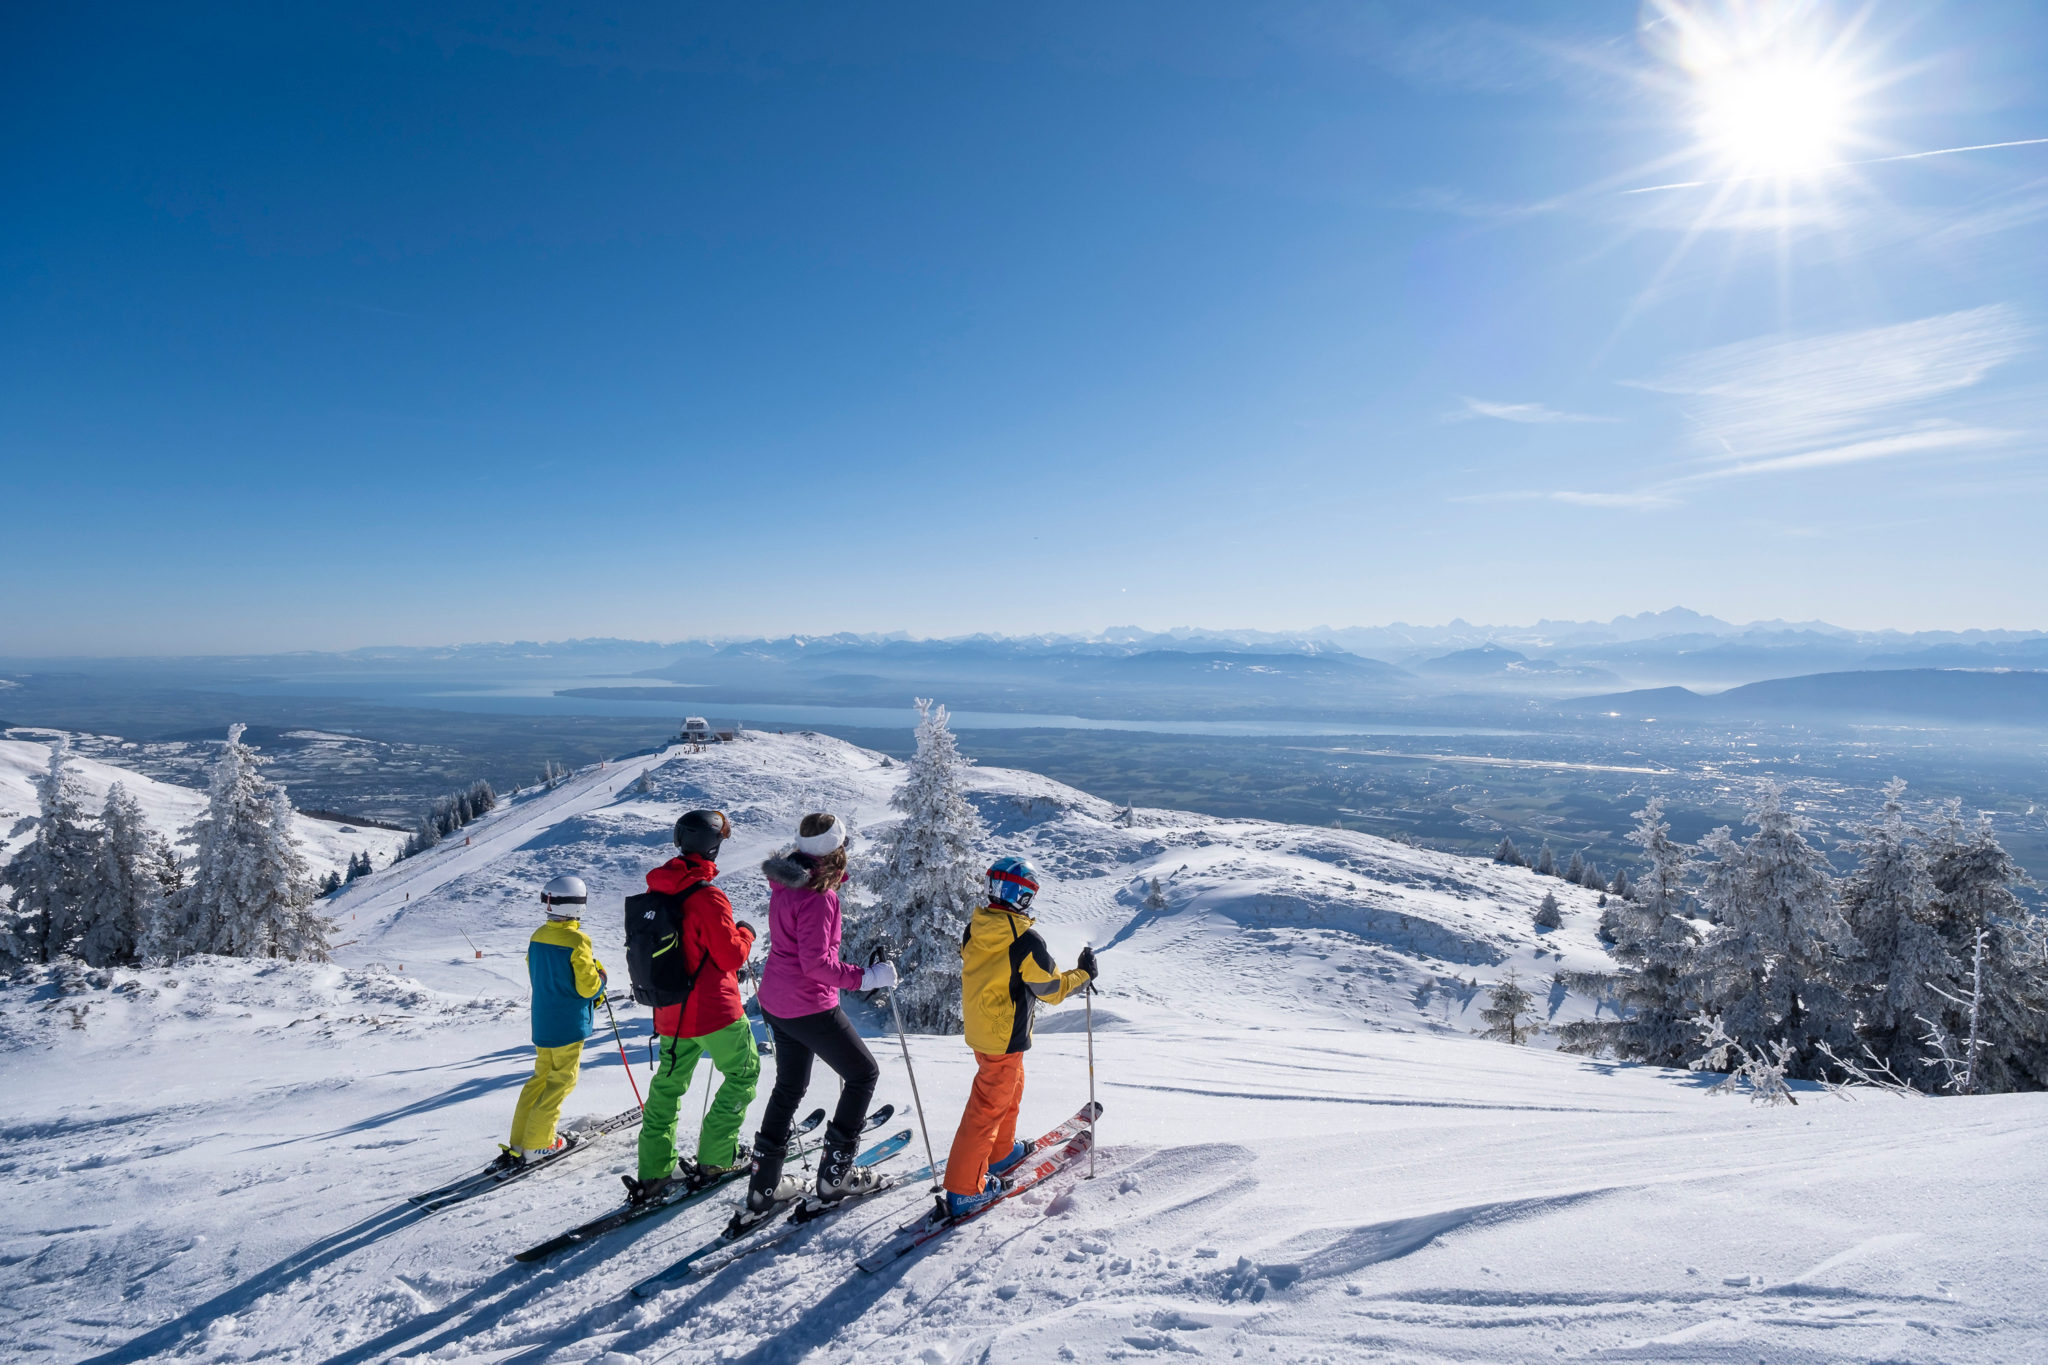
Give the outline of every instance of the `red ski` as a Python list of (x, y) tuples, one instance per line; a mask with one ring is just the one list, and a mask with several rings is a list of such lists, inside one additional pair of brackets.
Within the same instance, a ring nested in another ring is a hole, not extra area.
[[(971, 1221), (1054, 1176), (1088, 1153), (1093, 1141), (1091, 1118), (1100, 1113), (1100, 1106), (1084, 1107), (1082, 1111), (1033, 1145), (1035, 1160), (1011, 1178), (1002, 1196), (961, 1217), (941, 1219), (934, 1213), (902, 1230), (890, 1242), (857, 1262), (861, 1270), (872, 1273), (906, 1256), (950, 1230)], [(1063, 1146), (1051, 1147), (1062, 1135), (1068, 1137)]]

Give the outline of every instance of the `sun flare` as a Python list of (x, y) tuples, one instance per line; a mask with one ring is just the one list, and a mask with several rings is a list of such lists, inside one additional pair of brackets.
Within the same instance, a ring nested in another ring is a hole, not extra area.
[(1704, 148), (1735, 173), (1791, 175), (1813, 171), (1838, 159), (1850, 127), (1854, 93), (1846, 79), (1821, 64), (1781, 55), (1702, 73), (1698, 90), (1700, 104), (1695, 126)]
[(1857, 22), (1840, 22), (1830, 7), (1805, 0), (1649, 0), (1643, 38), (1647, 48), (1664, 61), (1694, 137), (1690, 156), (1706, 163), (1700, 170), (1732, 178), (1799, 179), (1849, 158), (1867, 139), (1859, 125), (1867, 111), (1859, 107), (1875, 88), (1862, 68), (1869, 55)]

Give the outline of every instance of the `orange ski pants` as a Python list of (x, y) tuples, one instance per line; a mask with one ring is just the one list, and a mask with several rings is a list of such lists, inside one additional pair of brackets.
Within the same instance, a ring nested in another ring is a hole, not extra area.
[(982, 1192), (990, 1163), (1008, 1156), (1013, 1146), (1024, 1085), (1023, 1053), (992, 1055), (975, 1052), (978, 1069), (947, 1163), (944, 1182), (946, 1190), (965, 1195)]

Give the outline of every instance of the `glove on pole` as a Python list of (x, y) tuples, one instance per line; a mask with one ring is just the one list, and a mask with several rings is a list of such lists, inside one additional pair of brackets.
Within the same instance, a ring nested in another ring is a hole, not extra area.
[(624, 1049), (622, 1036), (618, 1028), (607, 990), (603, 996), (603, 1000), (611, 1029), (614, 1034), (623, 1065), (636, 1098), (636, 1102), (644, 1111), (644, 1101), (638, 1089), (637, 1082), (634, 1078), (630, 1062)]
[[(935, 1158), (916, 1080), (893, 988), (888, 994), (892, 1019), (898, 1038), (910, 1083), (920, 1128), (927, 1151), (928, 1167), (932, 1172), (934, 1194), (942, 1217), (945, 1213), (945, 1205)], [(885, 940), (878, 944), (871, 955), (870, 966), (888, 959), (888, 944)]]

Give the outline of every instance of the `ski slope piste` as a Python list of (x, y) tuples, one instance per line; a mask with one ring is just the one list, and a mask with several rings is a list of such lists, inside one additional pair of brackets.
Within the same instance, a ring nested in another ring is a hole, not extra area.
[[(449, 843), (353, 884), (333, 905), (350, 944), (327, 966), (195, 958), (168, 970), (54, 971), (0, 991), (5, 1201), (0, 1217), (0, 1356), (18, 1361), (535, 1362), (1034, 1362), (1172, 1359), (1474, 1361), (2011, 1362), (2048, 1360), (2048, 1095), (1922, 1099), (1801, 1089), (1797, 1108), (1706, 1095), (1707, 1079), (1475, 1038), (1486, 986), (1514, 969), (1551, 1027), (1597, 1009), (1551, 978), (1605, 965), (1592, 895), (1526, 870), (1405, 847), (1357, 833), (1112, 806), (1029, 773), (973, 768), (967, 780), (996, 852), (1029, 858), (1045, 878), (1032, 912), (1062, 963), (1092, 942), (1103, 970), (1093, 1005), (1098, 1126), (1091, 1156), (934, 1240), (890, 1254), (932, 1197), (924, 1178), (663, 1274), (716, 1236), (737, 1197), (725, 1191), (525, 1264), (512, 1256), (614, 1207), (634, 1162), (631, 1124), (537, 1174), (432, 1213), (406, 1198), (468, 1176), (494, 1153), (529, 1065), (523, 954), (549, 876), (585, 878), (599, 955), (619, 962), (618, 904), (663, 857), (678, 812), (716, 806), (734, 821), (721, 879), (742, 918), (765, 924), (761, 864), (809, 809), (843, 812), (863, 843), (886, 823), (901, 765), (822, 736), (746, 733), (738, 742), (619, 761), (510, 800)], [(1080, 999), (1040, 1014), (1019, 1131), (1052, 1131), (1089, 1095)], [(958, 1037), (911, 1035), (906, 1046), (940, 1155), (963, 1108), (975, 1061)], [(634, 1106), (621, 1058), (600, 1019), (570, 1109), (595, 1124)], [(884, 1070), (875, 1102), (897, 1112), (877, 1144), (914, 1125), (912, 1090), (886, 1017), (847, 997)], [(624, 1013), (626, 1053), (645, 1073), (649, 1016)], [(1539, 932), (1530, 920), (1546, 889), (1560, 898), (1563, 928)], [(906, 1178), (925, 1158), (920, 1137), (877, 1167)], [(832, 1104), (834, 1080), (822, 1066), (804, 1106)]]

